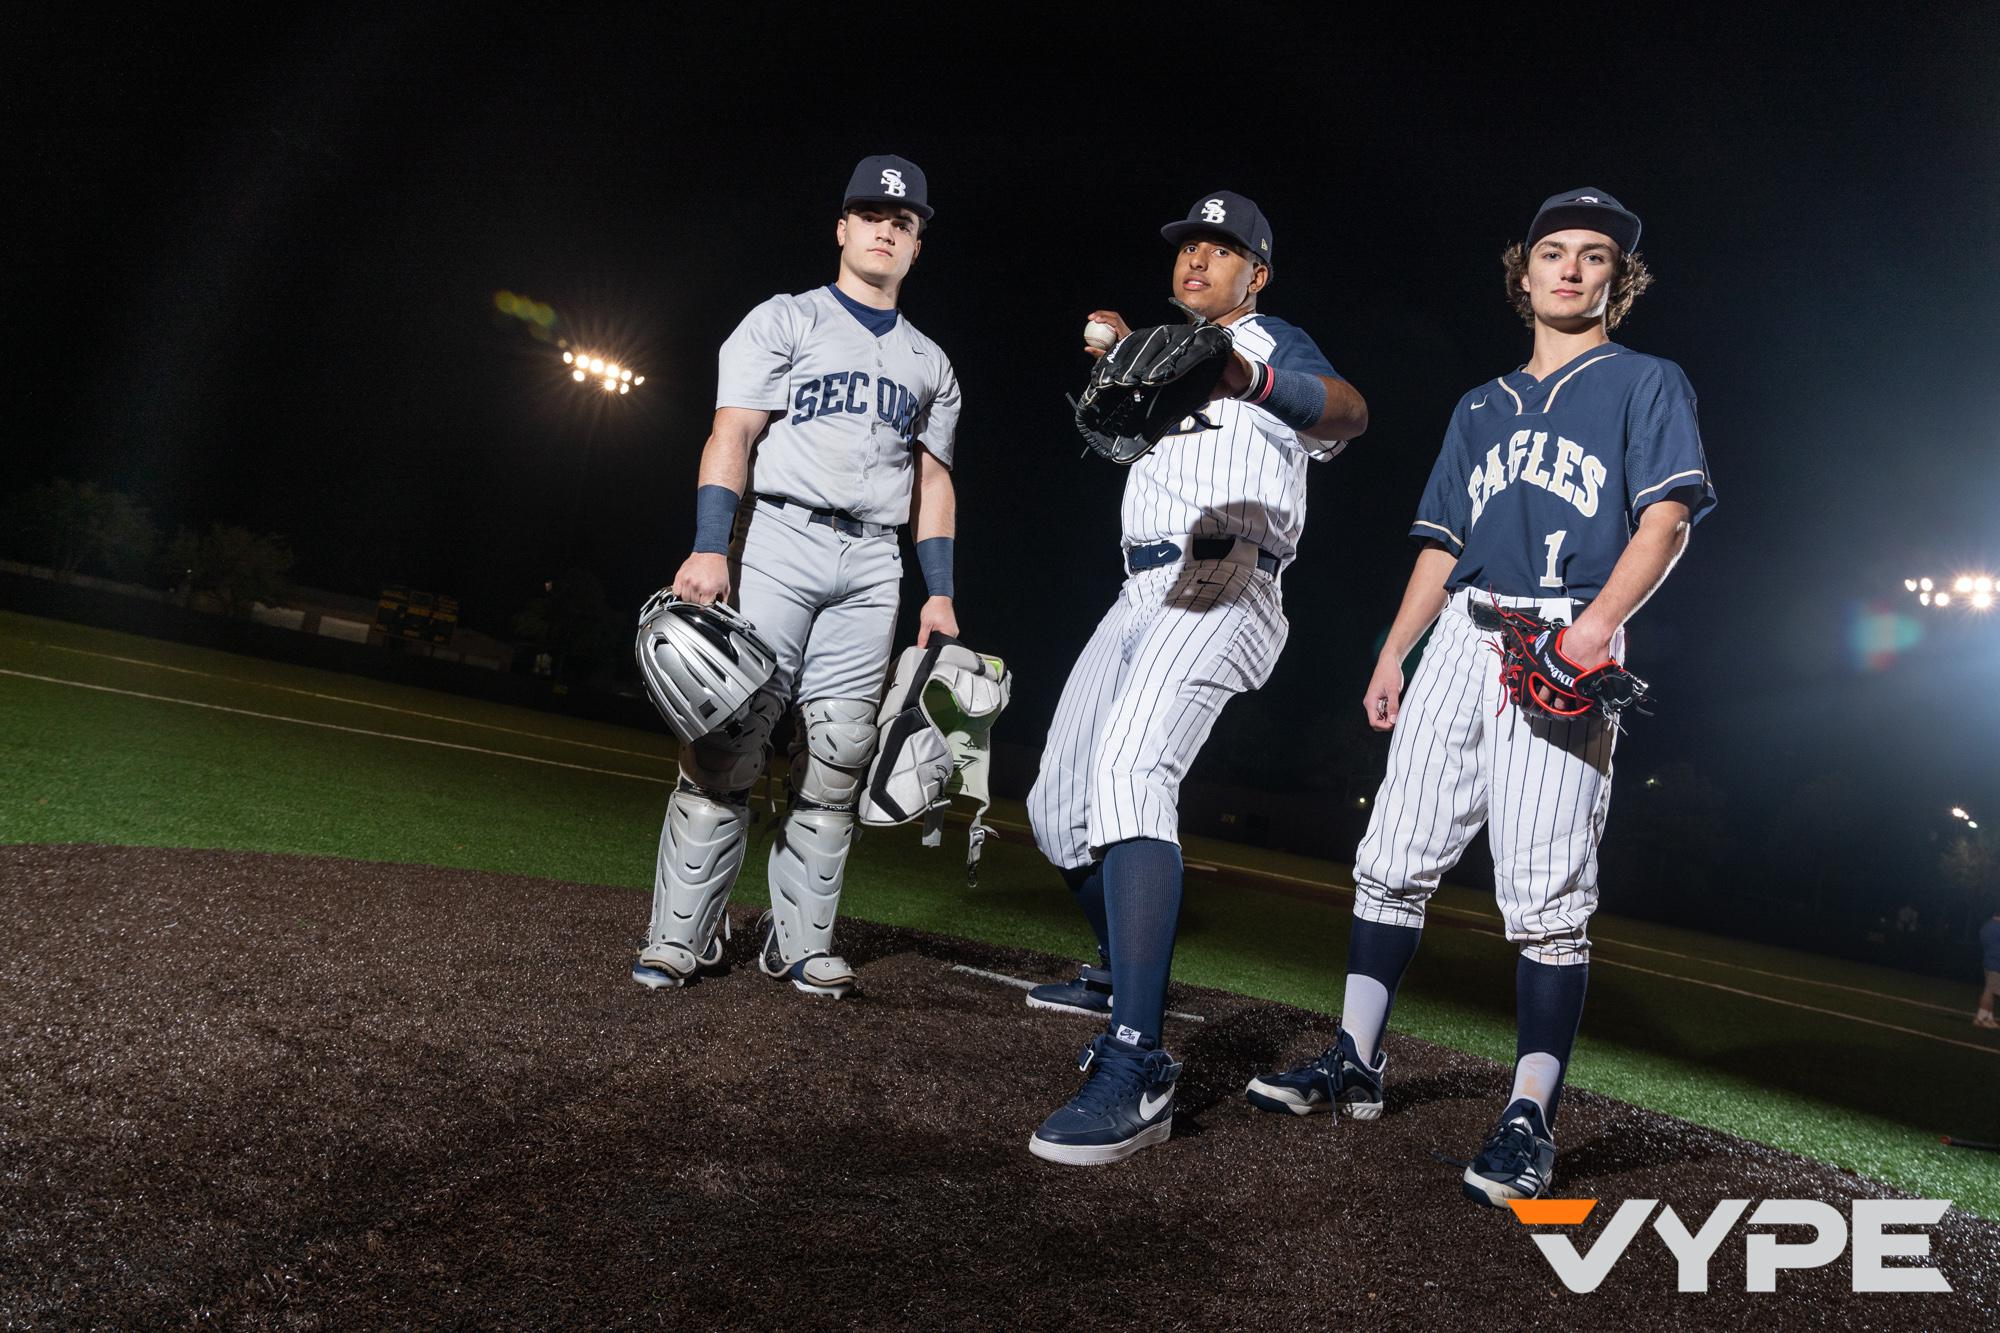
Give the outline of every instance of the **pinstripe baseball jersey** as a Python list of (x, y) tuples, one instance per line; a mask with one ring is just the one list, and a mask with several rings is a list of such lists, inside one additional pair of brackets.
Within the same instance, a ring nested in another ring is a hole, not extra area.
[(774, 296), (750, 311), (720, 350), (717, 407), (741, 407), (775, 413), (751, 457), (751, 490), (896, 526), (908, 521), (917, 441), (949, 466), (953, 459), (961, 392), (944, 351), (897, 313), (862, 307), (828, 285), (802, 294)]
[[(1128, 546), (1188, 536), (1231, 537), (1249, 540), (1288, 563), (1294, 558), (1306, 515), (1306, 470), (1309, 460), (1332, 458), (1345, 444), (1307, 439), (1263, 409), (1230, 398), (1209, 403), (1203, 412), (1216, 426), (1206, 430), (1193, 417), (1130, 468), (1121, 510), (1124, 543)], [(1238, 351), (1283, 369), (1339, 378), (1310, 336), (1281, 319), (1253, 313), (1229, 326)]]
[(1691, 521), (1699, 521), (1717, 502), (1697, 427), (1695, 394), (1675, 363), (1607, 343), (1589, 349), (1539, 382), (1522, 369), (1489, 381), (1460, 398), (1410, 535), (1439, 542), (1459, 557), (1446, 586), (1451, 590), (1472, 587), (1518, 597), (1565, 596), (1587, 600), (1601, 591), (1646, 506), (1671, 494), (1692, 490)]

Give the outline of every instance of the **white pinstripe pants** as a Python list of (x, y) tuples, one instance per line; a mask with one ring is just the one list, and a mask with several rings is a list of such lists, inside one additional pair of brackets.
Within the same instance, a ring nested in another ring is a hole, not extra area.
[(1248, 566), (1217, 560), (1171, 565), (1130, 576), (1071, 671), (1050, 727), (1038, 776), (1026, 802), (1037, 843), (1047, 859), (1063, 869), (1089, 864), (1115, 843), (1142, 836), (1178, 843), (1178, 789), (1226, 702), (1238, 693), (1258, 688), (1269, 678), (1289, 633), (1276, 580)]
[[(1615, 729), (1598, 717), (1532, 722), (1506, 699), (1499, 681), (1498, 635), (1478, 631), (1466, 612), (1471, 598), (1489, 595), (1469, 589), (1452, 594), (1405, 694), (1392, 737), (1388, 768), (1355, 863), (1356, 917), (1391, 925), (1422, 927), (1426, 901), (1484, 824), (1495, 866), (1496, 895), (1509, 939), (1533, 960), (1556, 965), (1588, 962), (1587, 922), (1598, 902), (1598, 849), (1609, 806)], [(1503, 606), (1540, 606), (1542, 615), (1573, 619), (1568, 599), (1500, 598)], [(1623, 659), (1622, 630), (1612, 648)]]

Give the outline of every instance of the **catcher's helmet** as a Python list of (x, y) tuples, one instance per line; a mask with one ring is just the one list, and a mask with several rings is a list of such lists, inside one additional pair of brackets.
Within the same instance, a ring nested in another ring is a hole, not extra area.
[(737, 611), (723, 604), (702, 605), (681, 600), (668, 589), (654, 594), (641, 611), (635, 652), (648, 695), (675, 734), (684, 742), (693, 742), (723, 727), (743, 711), (751, 699), (769, 682), (776, 669), (775, 655)]

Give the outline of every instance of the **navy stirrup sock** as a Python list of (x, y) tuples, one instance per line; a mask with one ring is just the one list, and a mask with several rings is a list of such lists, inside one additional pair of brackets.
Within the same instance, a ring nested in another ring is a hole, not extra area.
[(1584, 1004), (1589, 967), (1587, 963), (1559, 967), (1534, 961), (1522, 955), (1517, 964), (1517, 1062), (1514, 1096), (1525, 1096), (1541, 1104), (1548, 1125), (1553, 1127)]
[(1347, 975), (1342, 1013), (1342, 1026), (1354, 1040), (1360, 1060), (1372, 1066), (1380, 1049), (1399, 984), (1419, 945), (1422, 930), (1356, 918), (1352, 920)]
[(1175, 843), (1139, 837), (1108, 847), (1103, 863), (1103, 885), (1113, 981), (1112, 1036), (1150, 1048), (1160, 1043), (1165, 997), (1183, 892), (1183, 867), (1180, 849)]

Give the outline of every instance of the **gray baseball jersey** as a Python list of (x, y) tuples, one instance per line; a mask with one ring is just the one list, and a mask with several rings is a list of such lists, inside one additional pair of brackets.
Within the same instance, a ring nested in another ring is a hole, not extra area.
[(771, 411), (774, 417), (753, 451), (751, 489), (878, 523), (900, 525), (908, 521), (915, 462), (913, 444), (919, 442), (948, 466), (952, 461), (961, 398), (956, 378), (943, 351), (896, 312), (867, 311), (865, 316), (885, 330), (878, 335), (831, 286), (799, 294), (773, 296), (750, 312), (720, 349), (717, 406)]

